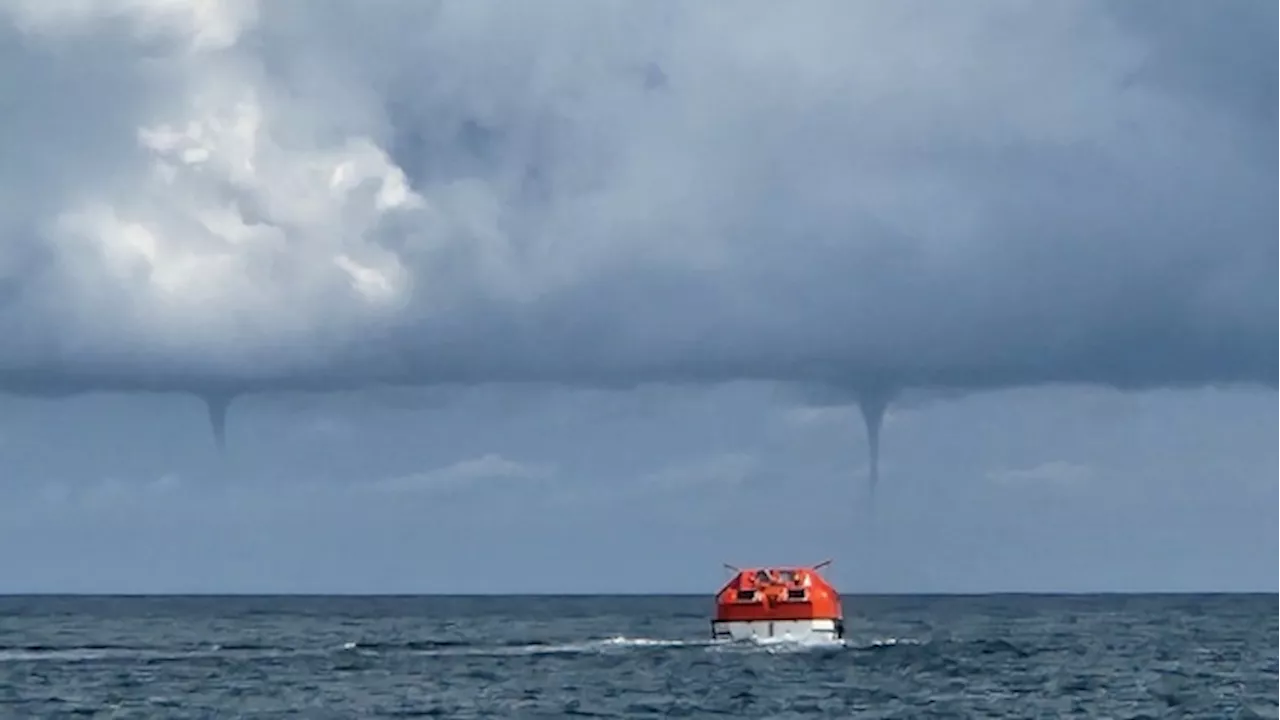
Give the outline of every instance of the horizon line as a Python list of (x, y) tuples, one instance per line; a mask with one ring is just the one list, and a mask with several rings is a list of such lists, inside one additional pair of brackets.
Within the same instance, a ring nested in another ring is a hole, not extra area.
[[(426, 591), (373, 592), (332, 591), (175, 591), (153, 592), (101, 591), (0, 591), (0, 599), (19, 598), (418, 598), (605, 598), (640, 598), (673, 597), (701, 598), (714, 597), (718, 585), (705, 592), (660, 592), (588, 591), (566, 592), (527, 591), (448, 592)], [(981, 591), (881, 591), (841, 592), (841, 597), (852, 598), (938, 597), (957, 598), (1012, 597), (1071, 597), (1196, 596), (1267, 595), (1280, 596), (1280, 589), (1181, 590), (1003, 590)]]

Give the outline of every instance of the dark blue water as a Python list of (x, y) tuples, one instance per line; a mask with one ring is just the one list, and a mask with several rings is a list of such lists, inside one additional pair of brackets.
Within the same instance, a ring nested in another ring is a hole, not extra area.
[(136, 718), (597, 717), (1134, 718), (1277, 718), (1277, 595), (1052, 597), (1040, 596), (846, 598), (850, 637), (841, 646), (717, 645), (708, 640), (708, 597), (230, 597), (148, 598), (0, 597), (0, 716), (16, 718), (73, 717)]

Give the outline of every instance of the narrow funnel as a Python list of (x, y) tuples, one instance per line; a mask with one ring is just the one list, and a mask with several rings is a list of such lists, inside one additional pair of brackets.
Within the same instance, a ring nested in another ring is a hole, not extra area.
[(226, 449), (226, 432), (227, 414), (232, 396), (224, 394), (204, 395), (210, 424), (218, 451), (223, 454)]
[(858, 405), (864, 421), (869, 457), (869, 492), (873, 502), (879, 478), (880, 438), (883, 420), (893, 392), (885, 388), (869, 388), (858, 393)]

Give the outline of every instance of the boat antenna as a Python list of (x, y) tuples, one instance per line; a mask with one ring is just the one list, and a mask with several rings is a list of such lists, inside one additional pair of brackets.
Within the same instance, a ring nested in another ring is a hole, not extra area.
[(812, 570), (818, 570), (829, 565), (833, 562), (831, 559), (827, 559), (813, 566)]

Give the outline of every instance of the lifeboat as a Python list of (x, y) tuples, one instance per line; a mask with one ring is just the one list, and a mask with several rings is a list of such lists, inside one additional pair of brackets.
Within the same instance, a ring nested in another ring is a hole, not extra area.
[(726, 566), (736, 574), (717, 593), (715, 617), (712, 621), (712, 637), (716, 640), (778, 639), (803, 640), (836, 640), (844, 637), (842, 608), (839, 594), (817, 571), (831, 563), (827, 561), (812, 567), (777, 567), (742, 569)]

